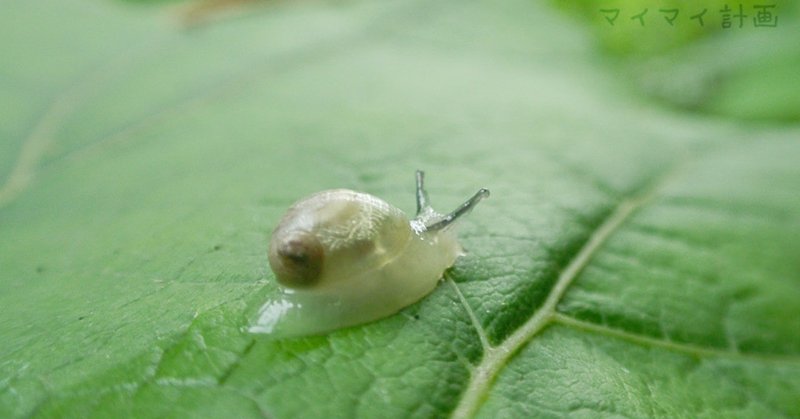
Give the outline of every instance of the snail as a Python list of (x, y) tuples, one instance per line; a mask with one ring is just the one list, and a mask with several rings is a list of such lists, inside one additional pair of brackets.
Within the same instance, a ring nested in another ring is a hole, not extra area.
[(273, 232), (269, 243), (268, 260), (279, 286), (278, 296), (267, 301), (259, 310), (250, 332), (271, 334), (280, 338), (319, 334), (376, 320), (393, 314), (422, 298), (434, 290), (444, 273), (463, 252), (452, 228), (455, 222), (474, 208), (478, 202), (489, 195), (488, 189), (481, 189), (451, 213), (443, 216), (432, 209), (424, 185), (424, 172), (417, 170), (416, 175), (416, 216), (410, 220), (401, 210), (372, 195), (345, 189), (336, 189), (319, 192), (297, 202), (290, 207)]

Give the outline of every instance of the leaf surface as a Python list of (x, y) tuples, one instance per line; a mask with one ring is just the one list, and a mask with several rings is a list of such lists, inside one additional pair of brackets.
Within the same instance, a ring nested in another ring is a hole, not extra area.
[[(579, 26), (546, 7), (519, 1), (498, 5), (479, 2), (310, 2), (272, 4), (255, 14), (188, 30), (177, 23), (174, 10), (78, 1), (13, 2), (3, 5), (0, 75), (0, 180), (0, 416), (470, 417), (593, 416), (800, 417), (800, 256), (799, 133), (797, 126), (753, 126), (671, 112), (630, 94), (625, 82), (592, 51), (592, 41)], [(482, 185), (493, 191), (459, 228), (467, 253), (432, 294), (390, 318), (320, 337), (273, 341), (244, 332), (253, 311), (276, 290), (266, 260), (267, 238), (276, 221), (294, 200), (323, 189), (345, 187), (374, 194), (408, 212), (413, 212), (413, 170), (425, 169), (434, 206), (453, 208)]]

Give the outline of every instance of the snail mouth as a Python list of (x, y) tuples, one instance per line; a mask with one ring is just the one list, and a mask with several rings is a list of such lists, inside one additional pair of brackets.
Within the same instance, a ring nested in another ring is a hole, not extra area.
[(269, 261), (278, 281), (283, 285), (292, 288), (307, 288), (313, 286), (319, 281), (324, 258), (324, 251), (322, 246), (312, 234), (305, 232), (298, 232), (292, 234), (276, 243), (271, 243), (269, 255)]

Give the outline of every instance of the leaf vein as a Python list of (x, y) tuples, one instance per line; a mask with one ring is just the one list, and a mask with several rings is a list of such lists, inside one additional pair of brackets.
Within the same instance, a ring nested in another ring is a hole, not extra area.
[(560, 313), (555, 313), (552, 317), (553, 322), (572, 328), (618, 338), (644, 346), (662, 348), (698, 357), (721, 357), (763, 362), (795, 364), (800, 363), (800, 358), (791, 355), (787, 356), (782, 355), (741, 352), (728, 349), (718, 349), (661, 339), (633, 333), (603, 325), (582, 320)]
[(485, 330), (482, 326), (474, 312), (471, 306), (468, 302), (458, 286), (446, 273), (445, 276), (446, 280), (454, 290), (458, 298), (468, 315), (479, 338), (484, 354), (490, 351), (492, 347), (489, 341)]
[(472, 373), (466, 389), (452, 414), (453, 418), (469, 418), (474, 416), (486, 397), (496, 377), (513, 356), (535, 336), (551, 323), (556, 312), (556, 307), (570, 286), (588, 264), (594, 255), (608, 239), (634, 212), (653, 199), (662, 186), (678, 172), (676, 167), (658, 176), (636, 193), (621, 201), (611, 214), (597, 227), (584, 245), (561, 273), (544, 303), (526, 322), (500, 344), (486, 351), (481, 361)]
[(134, 55), (127, 49), (124, 53), (115, 55), (103, 64), (98, 66), (96, 70), (88, 72), (71, 83), (58, 94), (54, 96), (47, 108), (36, 121), (27, 137), (23, 140), (20, 151), (14, 166), (0, 189), (0, 209), (11, 202), (30, 185), (37, 173), (41, 159), (46, 154), (61, 126), (80, 104), (85, 102), (102, 87), (104, 83), (118, 74), (119, 70), (125, 68)]

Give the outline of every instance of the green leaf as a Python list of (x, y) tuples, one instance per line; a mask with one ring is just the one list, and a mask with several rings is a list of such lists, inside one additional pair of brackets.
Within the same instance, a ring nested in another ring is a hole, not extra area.
[[(679, 416), (800, 417), (800, 243), (800, 169), (797, 125), (752, 126), (668, 111), (628, 93), (627, 81), (610, 70), (583, 29), (550, 9), (530, 2), (329, 2), (270, 3), (252, 13), (191, 28), (183, 27), (177, 10), (91, 1), (6, 2), (0, 20), (0, 135), (0, 416), (382, 417)], [(408, 212), (413, 211), (413, 170), (426, 169), (433, 205), (448, 209), (483, 185), (493, 192), (460, 227), (461, 240), (468, 251), (434, 293), (390, 318), (323, 336), (273, 341), (245, 332), (254, 310), (276, 290), (265, 256), (269, 231), (292, 201), (323, 188), (347, 187), (376, 195)]]
[[(700, 3), (680, 0), (661, 0), (656, 6), (650, 0), (608, 0), (601, 3), (577, 0), (551, 2), (556, 6), (582, 18), (592, 29), (601, 47), (616, 56), (618, 69), (633, 81), (633, 85), (644, 93), (667, 104), (691, 110), (746, 120), (800, 122), (800, 72), (796, 71), (800, 58), (800, 45), (795, 41), (800, 35), (800, 7), (797, 2), (782, 0), (766, 2), (758, 0), (744, 0), (734, 3), (723, 0), (706, 0)], [(723, 16), (730, 17), (730, 27), (723, 28)], [(632, 18), (642, 12), (642, 22)]]

